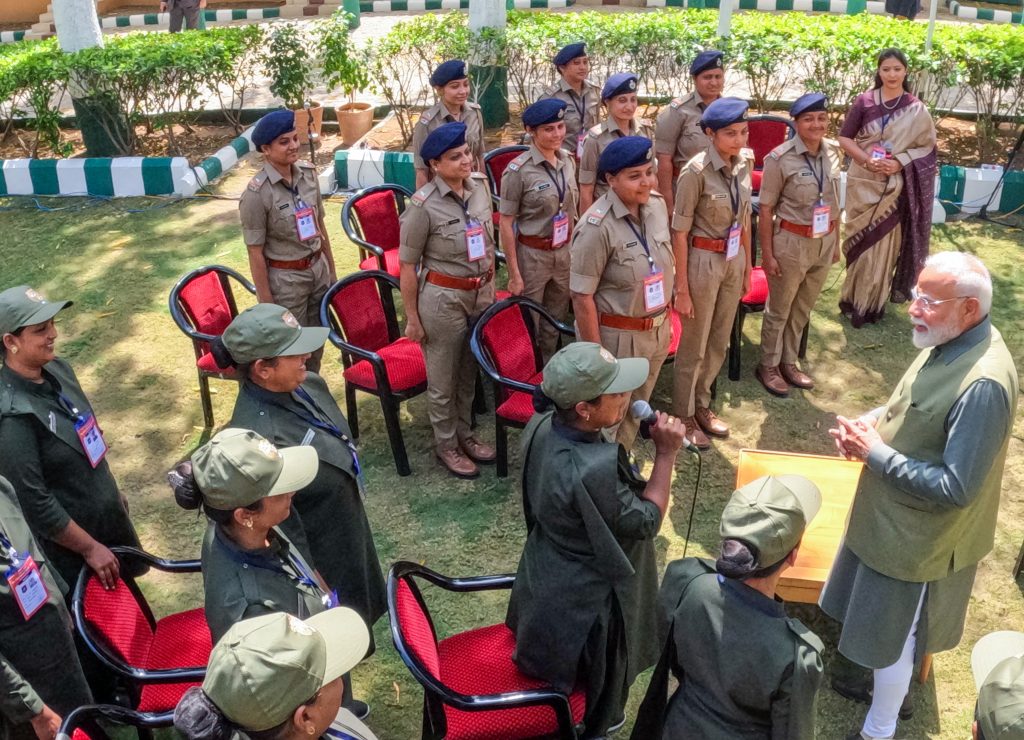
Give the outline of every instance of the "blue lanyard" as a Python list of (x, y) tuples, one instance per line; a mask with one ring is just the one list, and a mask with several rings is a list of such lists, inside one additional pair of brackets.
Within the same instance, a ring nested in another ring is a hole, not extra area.
[[(824, 163), (821, 163), (820, 174), (815, 168), (812, 163), (806, 152), (802, 154), (805, 161), (815, 179), (818, 186), (818, 199), (820, 204), (823, 200), (824, 188)], [(821, 155), (819, 151), (819, 159)]]
[(625, 220), (627, 224), (639, 240), (643, 248), (649, 264), (650, 268), (652, 274), (658, 272), (656, 264), (650, 251), (648, 243), (642, 231), (637, 229), (629, 218), (627, 216)]
[(729, 191), (730, 201), (734, 219), (734, 226), (738, 225), (739, 221), (739, 205), (740, 197), (738, 181), (734, 173), (730, 171), (728, 178), (727, 176)]
[(73, 421), (77, 423), (84, 421), (84, 417), (77, 408), (72, 400), (60, 391), (57, 391), (57, 396), (58, 400)]
[(564, 167), (558, 171), (561, 181), (561, 185), (555, 177), (555, 171), (546, 160), (542, 165), (549, 178), (556, 189), (559, 201), (559, 210), (561, 211), (564, 207), (565, 196), (567, 187)]
[[(577, 95), (575, 90), (571, 89), (568, 91), (569, 97), (581, 120), (581, 129), (585, 123), (586, 99), (586, 87), (584, 84), (584, 91), (582, 95)], [(579, 99), (580, 103), (577, 103), (577, 99)]]
[(326, 736), (340, 740), (358, 740), (355, 736), (349, 734), (335, 729), (329, 726), (325, 732)]
[(451, 194), (460, 207), (464, 215), (464, 221), (467, 227), (472, 223), (476, 221), (470, 218), (468, 207), (469, 204), (468, 199), (464, 199), (457, 197), (453, 191)]
[(15, 570), (20, 567), (21, 561), (18, 555), (17, 549), (13, 545), (13, 544), (3, 531), (0, 529), (0, 547), (3, 551), (2, 555), (8, 559), (11, 563), (11, 569)]
[(319, 593), (322, 598), (329, 596), (312, 573), (295, 553), (289, 547), (287, 555), (289, 564), (295, 572), (289, 572), (280, 561), (275, 562), (263, 556), (255, 556), (246, 552), (235, 550), (218, 539), (218, 543), (225, 551), (231, 559), (240, 564), (284, 575), (290, 579)]

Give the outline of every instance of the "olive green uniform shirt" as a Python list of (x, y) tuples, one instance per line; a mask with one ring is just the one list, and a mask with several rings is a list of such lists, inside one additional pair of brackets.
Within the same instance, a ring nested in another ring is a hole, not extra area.
[(706, 107), (697, 93), (693, 92), (688, 95), (674, 100), (660, 112), (656, 120), (655, 135), (655, 152), (660, 155), (672, 155), (674, 172), (679, 172), (688, 161), (707, 147), (709, 142), (708, 137), (699, 124)]
[[(696, 236), (712, 239), (726, 239), (730, 229), (735, 222), (742, 226), (749, 220), (751, 212), (751, 180), (752, 160), (744, 156), (734, 156), (731, 163), (726, 163), (716, 149), (709, 145), (687, 163), (680, 174), (677, 186), (672, 224), (673, 230), (689, 232), (691, 237)], [(738, 204), (734, 205), (738, 194)]]
[(630, 121), (628, 134), (623, 134), (617, 125), (610, 118), (591, 128), (587, 131), (580, 160), (579, 175), (579, 183), (584, 184), (593, 184), (595, 199), (607, 192), (608, 186), (604, 178), (598, 178), (598, 169), (600, 155), (611, 142), (626, 135), (633, 136), (641, 136), (653, 140), (654, 130), (650, 120), (643, 118), (634, 118)]
[(468, 101), (464, 104), (459, 117), (453, 116), (442, 102), (438, 101), (422, 113), (420, 118), (414, 127), (411, 144), (414, 158), (414, 168), (419, 169), (429, 169), (420, 154), (421, 147), (429, 134), (443, 124), (460, 120), (466, 124), (466, 141), (473, 156), (482, 159), (484, 152), (484, 128), (481, 108), (476, 102)]
[[(139, 540), (122, 502), (121, 496), (106, 458), (93, 468), (87, 458), (70, 413), (58, 398), (62, 393), (84, 417), (94, 412), (69, 364), (57, 357), (43, 368), (44, 383), (37, 384), (4, 367), (0, 371), (0, 473), (12, 483), (28, 523), (47, 556), (51, 568), (69, 585), (75, 583), (84, 561), (78, 554), (57, 544), (54, 540), (72, 520), (97, 541), (108, 547), (117, 545), (139, 547)], [(102, 431), (102, 419), (96, 422)]]
[(598, 123), (599, 111), (601, 100), (601, 88), (586, 80), (583, 83), (583, 95), (578, 94), (561, 76), (559, 80), (544, 90), (539, 99), (552, 98), (560, 100), (567, 104), (564, 118), (566, 133), (562, 148), (571, 154), (576, 155), (580, 136)]
[(822, 140), (817, 155), (811, 156), (801, 138), (796, 136), (772, 150), (765, 159), (759, 194), (759, 202), (772, 208), (775, 215), (792, 223), (810, 226), (813, 221), (813, 211), (819, 200), (819, 178), (822, 185), (821, 193), (823, 202), (831, 208), (830, 220), (834, 221), (839, 218), (839, 188), (841, 168), (841, 156), (838, 143), (830, 139)]
[(565, 152), (560, 152), (555, 166), (550, 165), (539, 150), (532, 146), (508, 165), (503, 174), (499, 210), (501, 214), (515, 217), (518, 232), (530, 236), (551, 238), (554, 218), (560, 211), (568, 215), (570, 225), (575, 224), (577, 217), (578, 189), (573, 158)]
[(248, 186), (242, 193), (239, 203), (239, 210), (244, 241), (247, 246), (263, 246), (264, 256), (269, 259), (288, 261), (306, 258), (321, 248), (321, 239), (319, 235), (302, 242), (299, 237), (295, 215), (299, 198), (323, 220), (324, 209), (316, 167), (308, 162), (298, 162), (292, 166), (292, 187), (288, 187), (279, 171), (268, 163), (253, 177)]

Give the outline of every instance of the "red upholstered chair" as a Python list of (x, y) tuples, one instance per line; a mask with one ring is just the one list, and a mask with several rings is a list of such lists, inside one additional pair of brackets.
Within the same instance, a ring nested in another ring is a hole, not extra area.
[(523, 145), (510, 145), (487, 152), (483, 159), (484, 168), (492, 197), (494, 213), (493, 217), (495, 228), (499, 219), (498, 209), (502, 176), (509, 163), (530, 147)]
[(421, 346), (402, 335), (392, 293), (399, 291), (398, 279), (378, 270), (365, 270), (345, 277), (330, 288), (321, 302), (320, 323), (330, 329), (330, 341), (341, 350), (346, 403), (346, 415), (354, 436), (358, 438), (358, 413), (355, 394), (357, 390), (379, 397), (398, 474), (405, 477), (411, 473), (399, 419), (400, 403), (426, 390), (426, 372)]
[[(112, 740), (105, 727), (109, 725), (111, 730), (122, 727), (133, 727), (141, 738), (151, 736), (150, 729), (168, 727), (172, 725), (173, 712), (155, 714), (137, 712), (118, 705), (85, 705), (73, 709), (64, 717), (57, 734), (57, 740)], [(121, 737), (122, 733), (114, 732), (114, 737)]]
[(172, 289), (169, 296), (169, 309), (173, 319), (181, 331), (191, 339), (194, 347), (204, 421), (207, 428), (213, 427), (214, 421), (209, 382), (209, 378), (237, 380), (235, 369), (218, 367), (209, 348), (209, 342), (215, 337), (220, 336), (231, 321), (238, 313), (232, 286), (232, 279), (252, 295), (256, 293), (254, 285), (236, 271), (220, 265), (210, 265), (195, 270), (182, 277)]
[(389, 614), (393, 640), (400, 655), (412, 674), (424, 688), (423, 740), (482, 740), (500, 738), (504, 740), (553, 736), (567, 740), (577, 738), (577, 727), (586, 711), (585, 691), (581, 688), (568, 696), (520, 672), (512, 660), (515, 644), (514, 634), (502, 623), (457, 633), (440, 640), (418, 585), (420, 579), (448, 591), (467, 592), (512, 588), (514, 575), (484, 576), (459, 579), (446, 577), (416, 563), (401, 561), (393, 566), (388, 577)]
[(495, 401), (497, 475), (504, 478), (508, 473), (508, 453), (507, 428), (523, 428), (533, 414), (532, 391), (542, 380), (543, 363), (536, 340), (536, 333), (541, 321), (546, 322), (568, 337), (575, 336), (572, 328), (558, 321), (540, 304), (520, 296), (512, 296), (490, 306), (475, 324), (471, 337), (471, 349), (480, 366), (493, 382)]
[(411, 194), (408, 190), (398, 184), (383, 184), (362, 189), (346, 200), (341, 213), (341, 223), (347, 238), (359, 247), (361, 254), (360, 268), (364, 270), (382, 270), (395, 277), (399, 276), (399, 263), (398, 254), (400, 230), (399, 217), (404, 211)]
[(748, 120), (748, 128), (749, 132), (748, 145), (754, 152), (754, 169), (752, 175), (752, 189), (755, 194), (759, 192), (764, 161), (765, 157), (777, 146), (783, 143), (796, 133), (792, 123), (789, 119), (771, 115), (751, 116)]
[(134, 578), (128, 574), (135, 565), (144, 564), (163, 572), (176, 573), (200, 573), (200, 560), (168, 561), (131, 547), (112, 547), (121, 565), (121, 576), (113, 590), (105, 590), (88, 566), (83, 566), (74, 591), (72, 609), (76, 629), (89, 650), (126, 685), (134, 710), (148, 714), (170, 714), (186, 689), (202, 682), (212, 645), (203, 608), (187, 610), (156, 619)]

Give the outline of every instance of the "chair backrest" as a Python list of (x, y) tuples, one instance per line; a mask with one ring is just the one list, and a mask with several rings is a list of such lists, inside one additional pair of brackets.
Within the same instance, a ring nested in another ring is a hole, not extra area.
[[(243, 277), (231, 269), (217, 265), (197, 269), (183, 277), (171, 291), (169, 305), (172, 316), (181, 329), (187, 334), (191, 331), (214, 336), (220, 336), (238, 312), (229, 277), (235, 279), (247, 290), (255, 294), (255, 288)], [(209, 352), (208, 342), (191, 336), (198, 359)]]
[(748, 128), (749, 134), (748, 145), (754, 152), (754, 166), (758, 169), (762, 168), (766, 156), (777, 146), (783, 143), (793, 135), (792, 124), (786, 119), (776, 116), (755, 116), (748, 119)]
[(396, 325), (392, 306), (387, 305), (382, 298), (382, 291), (391, 291), (390, 283), (378, 280), (372, 272), (368, 271), (348, 277), (331, 297), (330, 305), (334, 312), (331, 318), (334, 328), (349, 343), (370, 351), (375, 351), (393, 341), (392, 333)]
[(480, 336), (485, 350), (499, 375), (519, 382), (529, 382), (541, 369), (532, 333), (529, 328), (523, 305), (516, 303), (512, 304), (483, 320), (480, 329)]
[(493, 197), (499, 197), (502, 176), (509, 163), (530, 147), (522, 145), (513, 145), (494, 150), (484, 156), (484, 166)]
[(387, 189), (354, 196), (351, 209), (356, 224), (364, 240), (381, 248), (386, 251), (399, 248), (400, 228), (399, 221), (400, 209), (395, 190)]
[(90, 574), (86, 583), (83, 601), (83, 615), (88, 626), (105, 645), (128, 665), (137, 668), (145, 668), (153, 640), (153, 628), (135, 593), (123, 580), (119, 578), (113, 590), (106, 590), (94, 575)]
[(420, 595), (418, 588), (410, 576), (401, 576), (397, 584), (396, 599), (397, 626), (405, 646), (425, 669), (440, 682), (440, 662), (437, 641), (432, 622)]

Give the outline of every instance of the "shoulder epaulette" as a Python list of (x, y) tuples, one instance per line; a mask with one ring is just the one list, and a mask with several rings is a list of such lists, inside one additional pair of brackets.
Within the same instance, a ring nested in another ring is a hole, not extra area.
[(708, 162), (708, 156), (706, 150), (695, 155), (686, 163), (686, 168), (696, 172), (701, 172), (706, 166)]
[(755, 154), (752, 148), (748, 147), (743, 147), (740, 152), (740, 156), (746, 159), (751, 160), (755, 160)]
[(480, 172), (474, 172), (471, 172), (470, 177), (473, 179), (477, 179), (486, 181), (487, 177), (484, 173)]
[(433, 182), (429, 182), (421, 188), (412, 196), (410, 200), (412, 204), (418, 207), (422, 207), (427, 198), (436, 190), (436, 186)]
[(419, 121), (423, 123), (428, 123), (433, 117), (435, 113), (435, 108), (432, 106), (424, 111), (421, 115)]
[(608, 210), (606, 205), (595, 205), (586, 212), (586, 222), (593, 225), (600, 225), (603, 219), (607, 214)]
[(788, 628), (799, 639), (819, 653), (824, 653), (824, 646), (817, 634), (812, 631), (799, 620), (793, 618), (787, 617), (786, 622)]
[(481, 109), (481, 108), (480, 104), (473, 101), (471, 101), (467, 100), (465, 104), (467, 108), (474, 109)]
[(267, 175), (265, 171), (259, 171), (250, 181), (248, 185), (248, 189), (254, 192), (258, 192), (267, 179)]
[(670, 107), (676, 109), (680, 107), (684, 102), (685, 98), (675, 98), (670, 102)]
[(795, 138), (793, 139), (789, 139), (773, 149), (768, 156), (777, 160), (784, 154), (792, 149), (795, 144)]
[(313, 163), (304, 160), (300, 160), (295, 163), (301, 168), (308, 169), (316, 169), (316, 167)]

